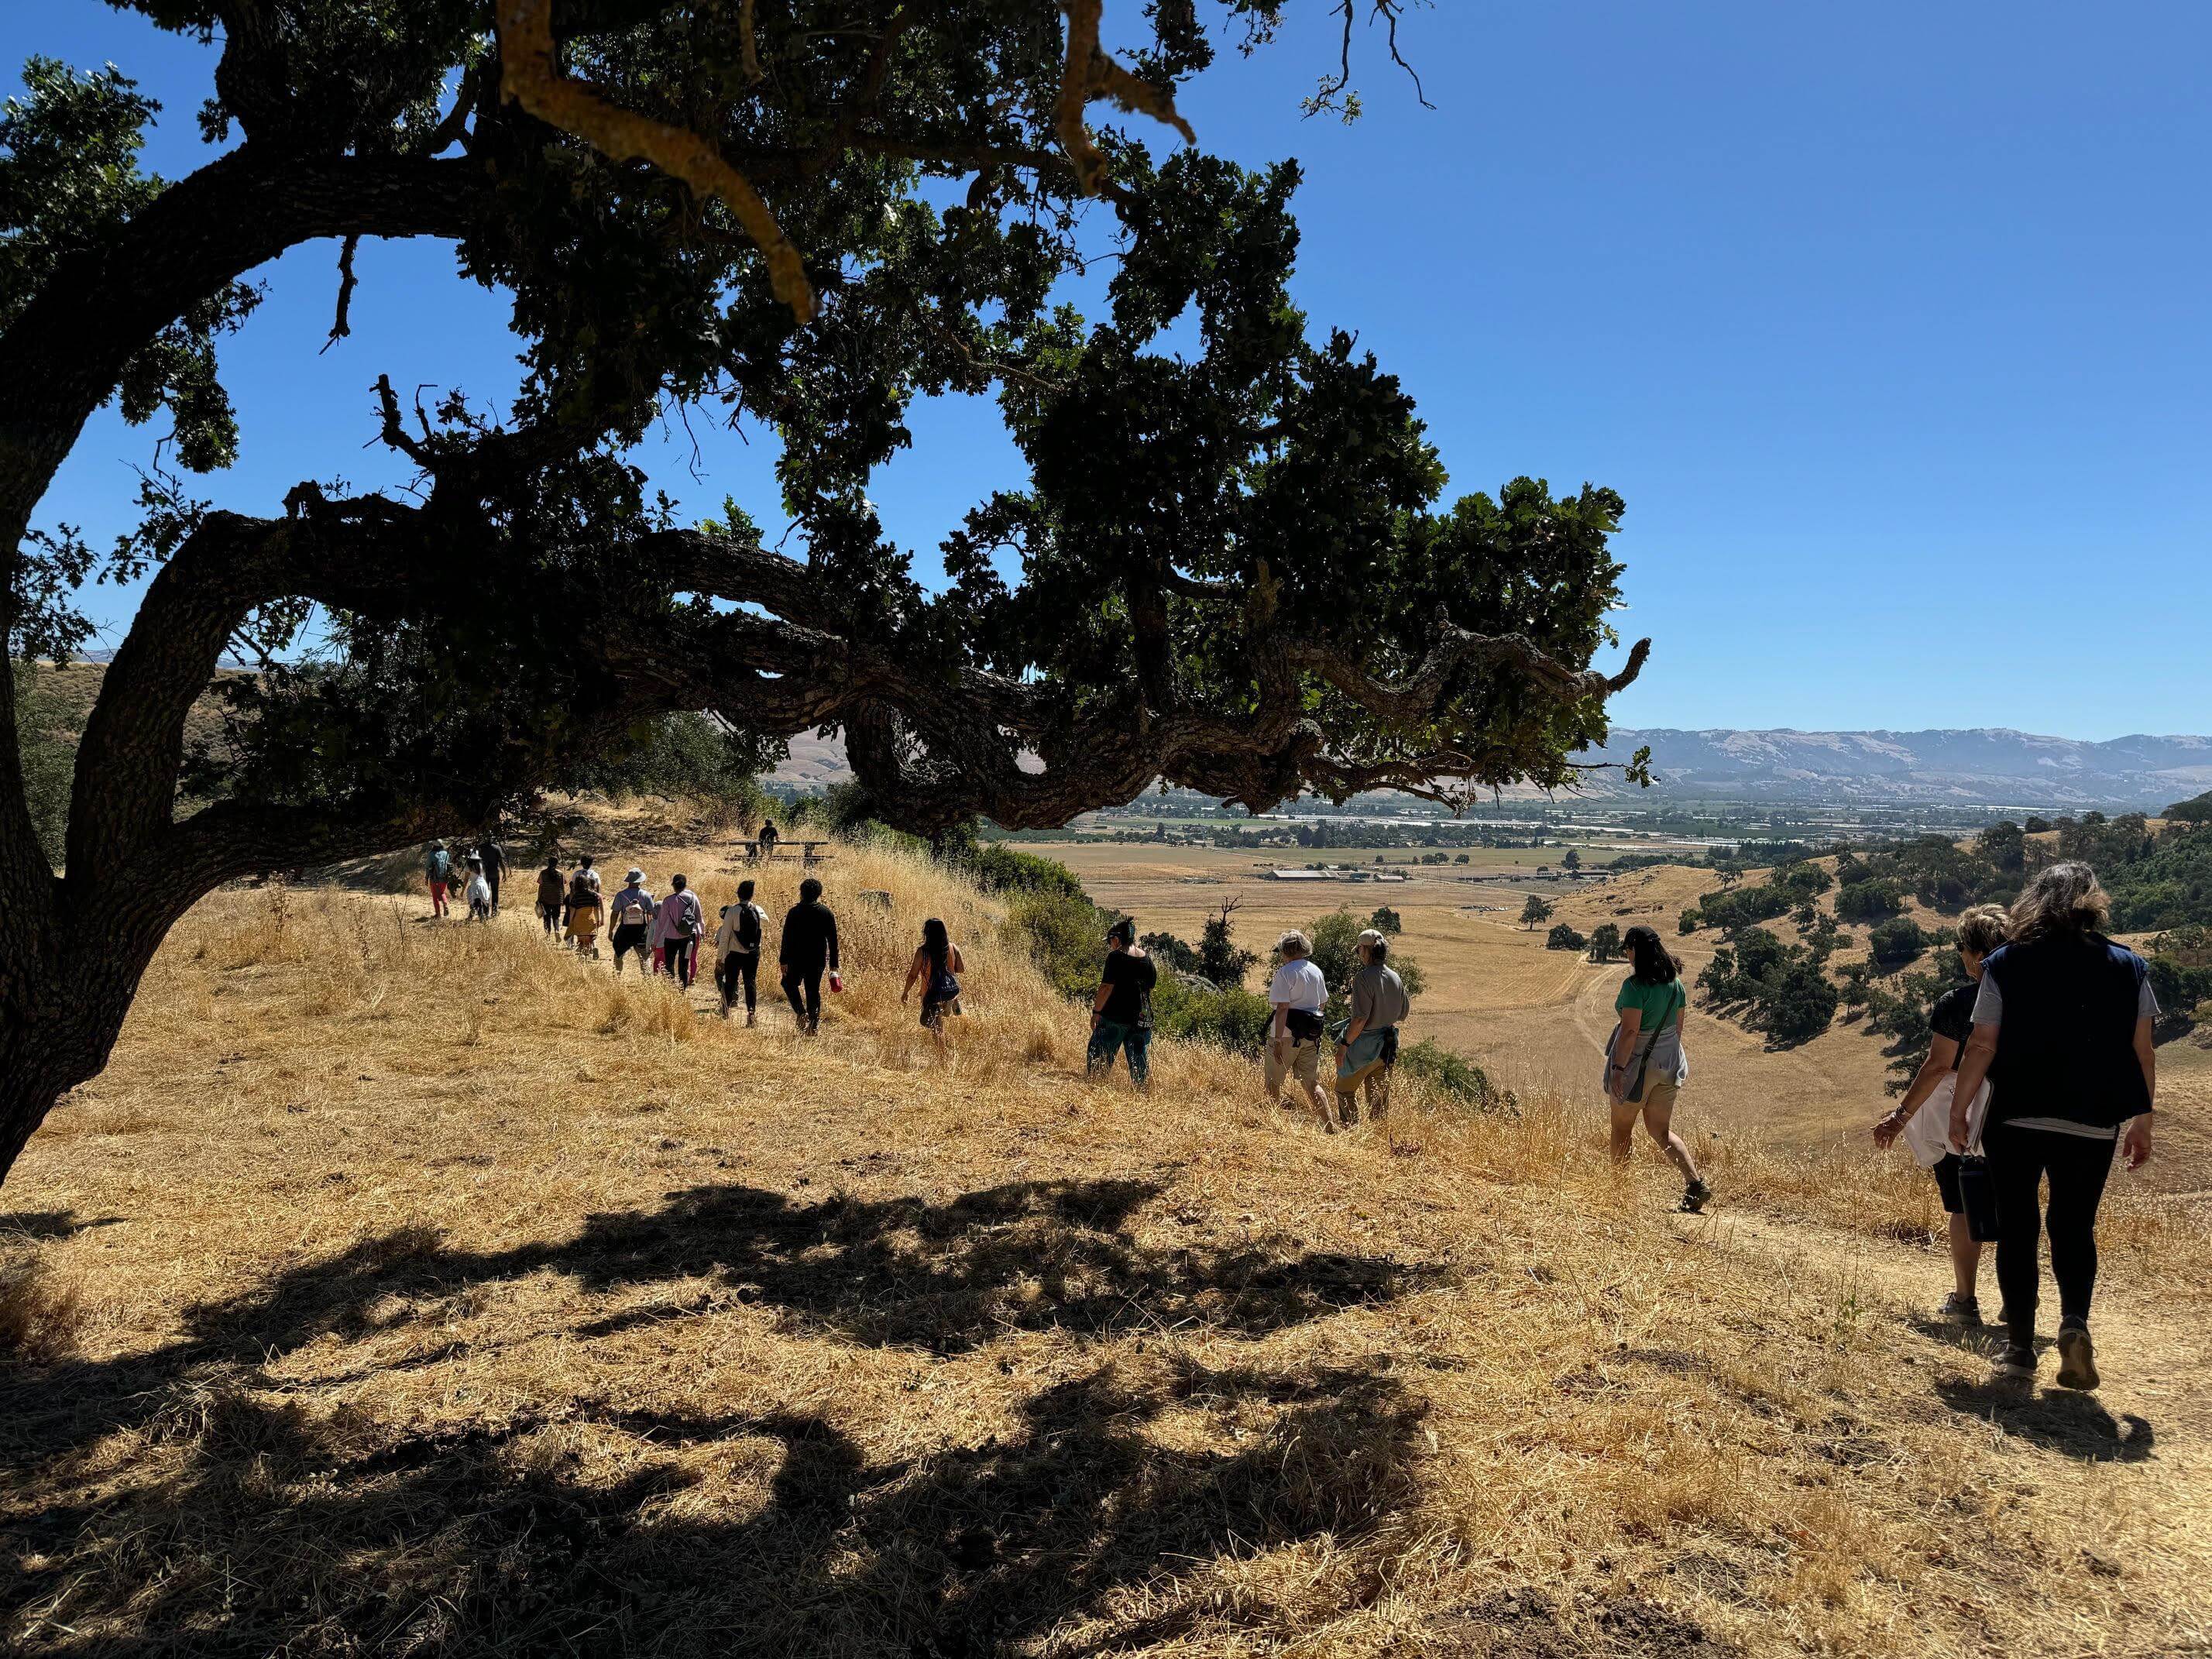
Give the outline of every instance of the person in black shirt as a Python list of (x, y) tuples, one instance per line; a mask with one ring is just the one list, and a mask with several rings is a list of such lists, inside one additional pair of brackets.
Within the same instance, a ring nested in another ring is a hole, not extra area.
[(1109, 951), (1094, 1005), (1086, 1068), (1091, 1081), (1102, 1080), (1111, 1070), (1117, 1053), (1126, 1052), (1132, 1082), (1141, 1093), (1149, 1090), (1148, 1047), (1152, 1033), (1151, 993), (1157, 981), (1157, 967), (1148, 954), (1136, 945), (1133, 921), (1123, 918), (1114, 924), (1106, 936)]
[(1902, 1133), (1916, 1158), (1934, 1175), (1948, 1222), (1949, 1251), (1954, 1273), (1954, 1290), (1939, 1310), (1939, 1317), (1972, 1325), (1982, 1322), (1978, 1297), (1978, 1268), (1983, 1249), (1968, 1226), (1959, 1180), (1960, 1156), (1947, 1146), (1949, 1096), (1971, 1029), (1984, 958), (2006, 941), (2007, 918), (2001, 908), (1985, 904), (1961, 916), (1956, 954), (1969, 982), (1943, 994), (1931, 1007), (1929, 1052), (1896, 1109), (1877, 1122), (1872, 1133), (1877, 1145), (1887, 1147)]
[(822, 979), (826, 968), (834, 979), (839, 969), (839, 943), (834, 913), (820, 902), (822, 884), (810, 877), (799, 884), (799, 902), (787, 913), (779, 949), (782, 987), (802, 1034), (813, 1035), (818, 1030)]
[(487, 838), (480, 843), (477, 850), (490, 893), (492, 912), (499, 913), (505, 860), (504, 850), (495, 839)]

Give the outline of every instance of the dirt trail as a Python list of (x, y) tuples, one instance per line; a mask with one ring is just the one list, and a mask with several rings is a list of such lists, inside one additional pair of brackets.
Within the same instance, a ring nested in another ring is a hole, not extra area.
[[(2212, 1355), (2212, 1330), (2193, 1310), (2166, 1312), (2139, 1260), (2107, 1262), (2100, 1277), (2094, 1322), (2105, 1386), (2090, 1397), (2055, 1388), (2056, 1355), (2045, 1351), (2035, 1390), (2011, 1401), (2000, 1391), (1990, 1390), (1984, 1414), (2005, 1431), (2079, 1460), (2150, 1462), (2162, 1472), (2156, 1485), (2162, 1492), (2185, 1493), (2212, 1477), (2212, 1398), (2200, 1384)], [(1935, 1351), (1966, 1349), (1974, 1366), (1994, 1357), (2001, 1337), (1993, 1327), (1974, 1333), (1948, 1329), (1932, 1317), (1948, 1286), (1948, 1267), (1941, 1253), (1724, 1206), (1705, 1217), (1681, 1217), (1674, 1224), (1680, 1236), (1728, 1253), (1750, 1253), (1770, 1261), (1784, 1281), (1802, 1283), (1809, 1274), (1834, 1292), (1839, 1306), (1870, 1309), (1922, 1333)], [(2046, 1334), (2055, 1332), (2057, 1293), (2045, 1259), (2040, 1321)], [(1981, 1285), (1985, 1306), (1995, 1309), (1993, 1261), (1985, 1256)]]

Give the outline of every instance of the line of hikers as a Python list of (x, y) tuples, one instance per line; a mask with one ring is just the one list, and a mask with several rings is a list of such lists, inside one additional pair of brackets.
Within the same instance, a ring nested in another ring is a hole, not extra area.
[[(1411, 1008), (1401, 976), (1388, 963), (1388, 937), (1371, 927), (1358, 935), (1355, 946), (1359, 966), (1346, 989), (1349, 1015), (1331, 1031), (1324, 1019), (1331, 993), (1305, 933), (1294, 930), (1279, 936), (1276, 949), (1282, 961), (1269, 985), (1270, 1015), (1262, 1048), (1262, 1089), (1267, 1101), (1283, 1106), (1282, 1084), (1294, 1078), (1318, 1120), (1329, 1134), (1358, 1123), (1363, 1095), (1370, 1121), (1380, 1123), (1389, 1115), (1392, 1073), (1399, 1055), (1399, 1026)], [(1158, 979), (1156, 963), (1137, 941), (1134, 921), (1125, 918), (1114, 922), (1106, 937), (1108, 953), (1093, 1002), (1085, 1069), (1094, 1081), (1106, 1076), (1123, 1055), (1133, 1085), (1142, 1092), (1149, 1090), (1149, 1048), (1152, 1028), (1151, 998)], [(1325, 1095), (1320, 1085), (1320, 1055), (1326, 1042), (1334, 1056), (1333, 1088)]]

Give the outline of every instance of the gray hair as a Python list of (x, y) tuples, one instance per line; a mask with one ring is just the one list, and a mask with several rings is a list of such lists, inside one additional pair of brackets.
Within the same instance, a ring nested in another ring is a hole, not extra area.
[(1993, 904), (1984, 904), (1967, 909), (1960, 919), (1958, 945), (1978, 957), (1985, 957), (2007, 941), (2010, 924), (2006, 912), (2002, 907)]
[(2070, 860), (2057, 863), (2038, 873), (2014, 902), (2010, 912), (2010, 939), (2022, 944), (2046, 938), (2079, 939), (2101, 927), (2109, 915), (2110, 901), (2092, 868), (2085, 863)]
[(1307, 935), (1297, 930), (1291, 930), (1281, 935), (1277, 942), (1277, 949), (1285, 958), (1297, 959), (1308, 957), (1312, 951)]

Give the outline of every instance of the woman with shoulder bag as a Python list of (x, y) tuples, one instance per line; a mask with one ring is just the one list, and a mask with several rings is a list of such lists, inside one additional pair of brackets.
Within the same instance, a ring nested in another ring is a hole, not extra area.
[(965, 964), (957, 946), (951, 941), (945, 922), (932, 917), (924, 923), (921, 943), (912, 959), (901, 1000), (903, 1006), (919, 981), (922, 987), (921, 1024), (930, 1031), (940, 1057), (945, 1053), (945, 1019), (961, 1015), (959, 975)]
[(1619, 1024), (1607, 1047), (1605, 1085), (1611, 1112), (1611, 1151), (1615, 1162), (1626, 1164), (1631, 1156), (1633, 1131), (1639, 1114), (1651, 1139), (1681, 1174), (1686, 1183), (1680, 1209), (1698, 1213), (1711, 1194), (1682, 1139), (1672, 1130), (1671, 1121), (1680, 1086), (1687, 1078), (1687, 1064), (1681, 1041), (1681, 1026), (1687, 1003), (1678, 966), (1653, 928), (1641, 925), (1631, 927), (1623, 939), (1634, 967), (1616, 999)]

